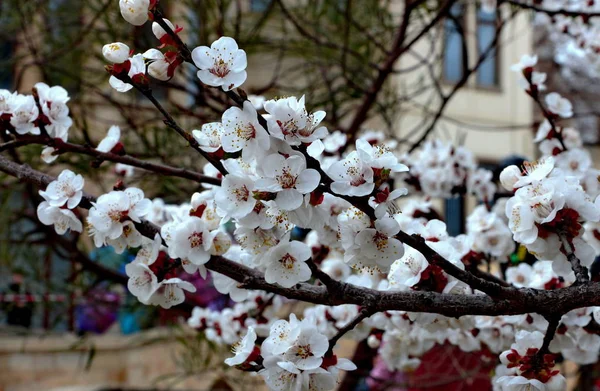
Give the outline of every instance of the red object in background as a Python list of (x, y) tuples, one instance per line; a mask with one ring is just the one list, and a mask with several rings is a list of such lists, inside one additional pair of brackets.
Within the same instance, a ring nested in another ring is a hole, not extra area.
[(491, 372), (494, 368), (497, 359), (484, 352), (467, 353), (452, 345), (437, 345), (422, 356), (420, 366), (413, 372), (390, 372), (381, 358), (377, 357), (369, 376), (366, 381), (370, 391), (485, 391), (492, 389), (491, 380)]
[(480, 352), (467, 353), (452, 345), (436, 345), (421, 358), (422, 362), (416, 370), (409, 375), (411, 387), (407, 388), (408, 391), (474, 391), (491, 390), (491, 372), (495, 366), (496, 361), (491, 359), (490, 355)]

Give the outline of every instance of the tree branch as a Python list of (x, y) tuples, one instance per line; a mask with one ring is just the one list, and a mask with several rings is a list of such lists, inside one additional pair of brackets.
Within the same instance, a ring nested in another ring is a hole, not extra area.
[[(290, 289), (266, 282), (262, 273), (233, 261), (215, 255), (205, 265), (208, 269), (222, 274), (244, 284), (245, 288), (268, 291), (288, 298), (311, 303), (329, 305), (353, 304), (362, 306), (366, 303), (373, 303), (369, 308), (374, 313), (388, 310), (436, 313), (452, 317), (459, 317), (465, 315), (510, 315), (530, 313), (555, 314), (562, 314), (577, 308), (600, 305), (600, 283), (587, 283), (553, 290), (541, 291), (530, 289), (514, 289), (513, 295), (496, 299), (481, 294), (462, 295), (415, 291), (381, 291), (339, 282), (340, 288), (331, 293), (326, 287), (316, 286), (306, 283), (300, 283)], [(4, 156), (0, 156), (0, 171), (41, 187), (45, 187), (56, 178), (32, 169), (28, 166), (13, 162)], [(151, 238), (160, 231), (159, 227), (147, 221), (135, 225), (138, 231), (145, 236)], [(95, 198), (85, 194), (79, 206), (85, 208), (90, 208)]]
[(560, 322), (561, 316), (553, 316), (547, 318), (548, 324), (546, 332), (544, 336), (543, 343), (542, 345), (536, 354), (533, 361), (533, 366), (538, 369), (544, 361), (545, 355), (549, 353), (549, 346), (555, 335), (557, 329)]
[(25, 135), (27, 136), (19, 136), (14, 140), (0, 145), (0, 152), (10, 149), (32, 144), (41, 145), (52, 145), (59, 153), (70, 152), (77, 153), (95, 157), (102, 160), (125, 164), (163, 175), (185, 178), (199, 183), (212, 184), (217, 186), (221, 184), (221, 179), (208, 176), (189, 170), (170, 166), (162, 164), (153, 163), (135, 158), (127, 155), (120, 155), (109, 152), (107, 153), (101, 152), (88, 146), (65, 142), (60, 139), (54, 139), (42, 136)]
[(199, 144), (195, 139), (192, 134), (183, 129), (162, 105), (154, 96), (151, 89), (137, 84), (128, 78), (127, 83), (131, 84), (154, 105), (165, 118), (164, 123), (169, 127), (174, 130), (188, 142), (190, 146), (200, 154), (220, 172), (224, 175), (228, 174), (227, 170), (225, 169), (220, 161), (201, 149)]
[(347, 333), (353, 330), (357, 326), (365, 319), (374, 314), (370, 308), (371, 307), (363, 307), (355, 318), (342, 328), (338, 330), (338, 331), (329, 341), (329, 346), (328, 353), (324, 354), (327, 355), (332, 352), (338, 340), (344, 336)]
[[(569, 10), (563, 8), (559, 9), (551, 10), (540, 7), (533, 4), (529, 4), (518, 1), (512, 0), (503, 0), (503, 2), (525, 9), (533, 10), (533, 11), (546, 14), (550, 16), (562, 15), (570, 17), (582, 17), (585, 21), (589, 18), (596, 17), (600, 16), (600, 12), (585, 12), (581, 11)], [(499, 4), (502, 2), (498, 2)]]
[(560, 239), (566, 256), (571, 265), (576, 277), (576, 281), (575, 284), (582, 284), (589, 281), (589, 273), (587, 268), (581, 264), (580, 260), (577, 257), (574, 252), (574, 249), (570, 242), (562, 234), (558, 234)]

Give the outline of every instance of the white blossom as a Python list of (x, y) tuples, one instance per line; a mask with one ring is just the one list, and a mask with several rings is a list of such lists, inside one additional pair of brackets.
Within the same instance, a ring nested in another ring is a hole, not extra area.
[(271, 249), (264, 256), (262, 263), (265, 267), (265, 280), (269, 283), (276, 283), (286, 288), (289, 288), (300, 282), (307, 281), (311, 276), (311, 272), (306, 262), (311, 256), (311, 250), (304, 243), (295, 241), (289, 242), (282, 242)]
[(259, 124), (256, 111), (250, 102), (245, 101), (242, 110), (236, 107), (232, 107), (225, 111), (222, 116), (223, 134), (221, 140), (224, 152), (236, 152), (242, 150), (242, 156), (245, 161), (249, 161), (262, 155), (269, 147), (270, 143), (269, 136), (264, 128)]
[(56, 180), (51, 182), (47, 187), (45, 191), (39, 191), (40, 195), (52, 206), (61, 207), (66, 204), (68, 209), (73, 209), (78, 205), (82, 198), (84, 181), (82, 176), (69, 170), (63, 170)]
[(119, 5), (121, 14), (124, 19), (128, 22), (136, 26), (140, 26), (144, 24), (148, 19), (148, 13), (150, 4), (150, 0), (119, 0)]
[(197, 74), (198, 78), (204, 83), (210, 86), (221, 87), (225, 92), (240, 86), (245, 82), (247, 76), (246, 70), (247, 64), (246, 54), (244, 50), (238, 49), (238, 45), (234, 39), (229, 37), (222, 37), (212, 43), (210, 48), (205, 46), (196, 47), (192, 51), (192, 59), (199, 70)]
[(126, 44), (119, 42), (115, 42), (113, 43), (104, 45), (102, 51), (103, 56), (109, 61), (116, 64), (121, 64), (128, 60), (130, 52), (130, 48)]

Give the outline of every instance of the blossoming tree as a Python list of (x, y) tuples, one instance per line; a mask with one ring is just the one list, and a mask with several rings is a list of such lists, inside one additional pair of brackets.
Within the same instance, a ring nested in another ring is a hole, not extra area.
[[(165, 130), (179, 134), (206, 163), (203, 173), (140, 159), (126, 154), (119, 127), (112, 126), (96, 148), (69, 142), (70, 118), (67, 91), (61, 87), (37, 83), (30, 96), (0, 90), (0, 123), (5, 140), (0, 150), (12, 152), (25, 145), (42, 145), (41, 160), (52, 165), (62, 154), (76, 153), (95, 157), (94, 165), (111, 162), (196, 182), (204, 187), (178, 206), (146, 198), (144, 190), (119, 183), (110, 192), (96, 196), (84, 192), (84, 177), (66, 168), (56, 178), (0, 154), (0, 171), (40, 187), (37, 219), (61, 235), (86, 228), (96, 247), (110, 245), (118, 252), (137, 251), (135, 259), (126, 267), (128, 290), (143, 304), (168, 308), (182, 303), (195, 286), (181, 278), (182, 273), (212, 275), (216, 288), (238, 304), (223, 311), (195, 308), (187, 323), (217, 343), (233, 346), (234, 355), (224, 362), (243, 371), (257, 372), (271, 389), (334, 389), (340, 372), (356, 370), (354, 362), (336, 355), (335, 346), (342, 336), (354, 338), (376, 348), (389, 370), (415, 370), (424, 354), (437, 344), (453, 344), (465, 352), (483, 352), (495, 368), (493, 386), (499, 390), (563, 390), (566, 380), (555, 365), (559, 356), (583, 365), (597, 362), (600, 349), (600, 284), (590, 280), (590, 268), (600, 249), (600, 189), (598, 175), (575, 129), (562, 127), (561, 120), (573, 116), (572, 104), (555, 92), (545, 92), (545, 74), (536, 70), (537, 57), (525, 55), (512, 69), (521, 76), (520, 86), (540, 107), (545, 119), (535, 134), (542, 156), (538, 161), (508, 167), (500, 174), (500, 189), (492, 180), (492, 172), (478, 168), (472, 154), (466, 149), (427, 139), (428, 131), (409, 153), (398, 154), (388, 139), (377, 142), (357, 132), (330, 132), (323, 124), (326, 112), (308, 110), (304, 95), (258, 101), (249, 99), (241, 88), (248, 77), (246, 52), (229, 36), (190, 50), (179, 35), (182, 29), (164, 17), (157, 0), (119, 0), (120, 13), (126, 21), (136, 26), (151, 23), (158, 47), (135, 54), (122, 42), (107, 43), (102, 50), (111, 87), (122, 94), (136, 92), (147, 98), (164, 118)], [(202, 84), (220, 90), (232, 103), (218, 122), (204, 123), (196, 130), (183, 128), (152, 92), (154, 80), (169, 82), (185, 62), (194, 66)], [(565, 39), (574, 39), (591, 58), (598, 52), (593, 36), (594, 4), (528, 3), (509, 0), (510, 5), (556, 16)], [(398, 200), (409, 195), (444, 198), (469, 193), (481, 202), (467, 218), (467, 234), (451, 237), (442, 221), (430, 217), (431, 202), (412, 198), (399, 207)], [(517, 244), (525, 247), (538, 261), (507, 268), (502, 277), (483, 267), (505, 262)], [(422, 1), (406, 1), (392, 64), (407, 49), (406, 32), (411, 14)], [(279, 318), (284, 301), (312, 303), (300, 314)], [(358, 111), (363, 120), (382, 85), (377, 79)], [(303, 241), (290, 239), (294, 226), (311, 231)], [(224, 226), (230, 221), (236, 226), (232, 232)]]

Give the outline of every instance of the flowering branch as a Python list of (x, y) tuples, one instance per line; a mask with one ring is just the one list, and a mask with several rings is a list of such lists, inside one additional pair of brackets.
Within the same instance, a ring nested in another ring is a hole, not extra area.
[(550, 16), (562, 15), (575, 18), (577, 17), (581, 17), (585, 20), (594, 17), (600, 17), (600, 12), (591, 12), (572, 10), (568, 10), (563, 8), (555, 9), (548, 9), (540, 7), (534, 4), (529, 4), (514, 0), (503, 0), (501, 1), (515, 6), (526, 9), (533, 10), (533, 11), (546, 14)]
[(574, 252), (574, 248), (569, 241), (564, 235), (559, 235), (567, 259), (571, 265), (575, 274), (577, 284), (582, 284), (589, 281), (589, 271), (581, 262)]
[[(362, 305), (366, 302), (373, 302), (371, 308), (373, 313), (392, 310), (399, 311), (424, 312), (437, 313), (453, 317), (459, 317), (465, 315), (504, 315), (523, 314), (533, 312), (563, 314), (573, 309), (588, 306), (600, 305), (600, 283), (590, 283), (547, 291), (541, 291), (530, 289), (513, 289), (511, 297), (496, 299), (483, 295), (463, 295), (445, 294), (423, 291), (405, 291), (385, 292), (340, 282), (339, 287), (331, 292), (325, 287), (316, 286), (306, 283), (300, 283), (291, 288), (285, 288), (279, 285), (267, 283), (262, 273), (256, 270), (219, 256), (213, 256), (206, 264), (207, 268), (244, 284), (247, 289), (263, 290), (289, 298), (317, 304), (333, 305), (350, 304)], [(33, 169), (26, 165), (17, 164), (0, 155), (0, 171), (26, 182), (45, 187), (56, 178)], [(142, 235), (152, 239), (160, 228), (147, 221), (143, 221), (135, 226)], [(92, 196), (84, 195), (79, 207), (90, 208), (95, 200)]]
[[(486, 345), (499, 356), (507, 374), (494, 381), (501, 386), (554, 382), (556, 390), (564, 378), (552, 369), (553, 360), (545, 355), (563, 314), (572, 340), (590, 331), (582, 323), (589, 322), (591, 310), (571, 311), (600, 303), (600, 283), (589, 282), (586, 266), (591, 266), (594, 240), (599, 240), (600, 200), (594, 206), (591, 197), (595, 190), (581, 179), (591, 170), (571, 164), (578, 156), (576, 136), (555, 126), (556, 119), (572, 117), (572, 103), (556, 94), (545, 96), (546, 108), (538, 97), (546, 75), (532, 70), (537, 58), (527, 57), (516, 66), (548, 121), (535, 138), (549, 140), (553, 156), (524, 168), (510, 166), (500, 174), (500, 182), (511, 194), (504, 207), (508, 222), (489, 203), (497, 188), (490, 171), (477, 168), (474, 157), (463, 148), (428, 141), (420, 151), (400, 158), (376, 135), (357, 136), (387, 79), (400, 56), (425, 34), (408, 26), (416, 17), (428, 31), (447, 15), (454, 0), (439, 5), (434, 12), (420, 9), (421, 0), (406, 0), (390, 51), (383, 49), (383, 64), (372, 74), (368, 89), (351, 85), (346, 55), (352, 55), (349, 22), (343, 39), (342, 80), (364, 95), (345, 135), (322, 126), (326, 111), (308, 111), (304, 96), (269, 99), (248, 96), (240, 88), (247, 79), (248, 56), (232, 37), (221, 37), (209, 45), (189, 49), (177, 34), (183, 29), (163, 17), (156, 0), (120, 0), (121, 16), (137, 27), (153, 19), (152, 31), (161, 44), (135, 55), (125, 43), (115, 42), (103, 46), (112, 88), (121, 93), (136, 88), (161, 113), (164, 122), (223, 174), (210, 184), (221, 184), (192, 195), (190, 202), (175, 207), (145, 197), (143, 189), (119, 186), (97, 198), (84, 193), (84, 177), (66, 169), (55, 179), (20, 163), (15, 148), (30, 143), (47, 144), (41, 156), (46, 163), (65, 151), (122, 160), (119, 127), (111, 127), (97, 149), (66, 143), (72, 122), (67, 105), (68, 93), (61, 87), (38, 83), (33, 97), (0, 90), (4, 148), (13, 154), (14, 161), (0, 156), (0, 171), (45, 188), (37, 212), (38, 220), (62, 235), (68, 230), (82, 233), (83, 225), (76, 208), (88, 208), (87, 224), (95, 246), (112, 245), (117, 253), (138, 247), (135, 259), (126, 266), (129, 290), (141, 303), (170, 308), (185, 301), (185, 291), (194, 292), (196, 287), (180, 276), (182, 268), (187, 274), (212, 272), (216, 289), (237, 303), (228, 311), (195, 308), (187, 324), (206, 333), (208, 339), (233, 345), (235, 356), (225, 360), (228, 365), (259, 372), (267, 381), (284, 381), (286, 388), (331, 388), (333, 384), (310, 383), (333, 380), (339, 370), (357, 369), (355, 365), (331, 353), (338, 340), (363, 322), (366, 327), (351, 334), (363, 338), (370, 329), (369, 346), (380, 346), (379, 355), (396, 369), (415, 368), (424, 352), (443, 340), (472, 352)], [(223, 89), (224, 95), (214, 100), (225, 105), (225, 95), (236, 105), (223, 111), (220, 121), (202, 124), (202, 130), (185, 131), (152, 92), (150, 77), (167, 83), (184, 61), (194, 65), (202, 85)], [(411, 205), (399, 213), (396, 202), (408, 189), (393, 187), (395, 180), (432, 197), (470, 193), (488, 205), (476, 207), (467, 222), (467, 234), (453, 237), (427, 205)], [(507, 268), (506, 283), (475, 268), (484, 260), (504, 261), (513, 251), (517, 241), (543, 261)], [(274, 318), (282, 297), (319, 305), (306, 308), (301, 321), (292, 313), (287, 320)], [(133, 160), (148, 170), (199, 180), (199, 174)], [(437, 82), (436, 87), (443, 104), (430, 129), (441, 116), (446, 103), (465, 82), (470, 70), (464, 67), (465, 78), (446, 96)], [(505, 339), (488, 342), (488, 337), (503, 329), (518, 330), (509, 351)], [(312, 230), (305, 241), (291, 240), (293, 227)], [(227, 220), (234, 222), (237, 245), (222, 227)], [(429, 335), (439, 326), (455, 330), (444, 338)], [(525, 316), (488, 319), (476, 315), (519, 315)], [(486, 53), (495, 48), (504, 20)], [(414, 338), (413, 349), (395, 348)], [(540, 331), (544, 316), (549, 324), (545, 337)], [(463, 66), (467, 66), (466, 46), (463, 41)], [(350, 269), (368, 271), (372, 275), (353, 273)], [(15, 135), (40, 135), (29, 140)], [(350, 3), (345, 16), (352, 17)], [(356, 150), (344, 151), (350, 143)]]
[(335, 336), (329, 339), (329, 348), (328, 352), (331, 353), (333, 349), (339, 340), (341, 338), (347, 333), (353, 330), (357, 326), (365, 319), (371, 316), (374, 312), (368, 306), (364, 306), (360, 311), (356, 317), (343, 327), (339, 329)]
[(33, 144), (40, 145), (50, 145), (54, 147), (56, 155), (66, 152), (70, 152), (82, 154), (95, 157), (103, 161), (109, 161), (128, 165), (163, 175), (184, 178), (200, 183), (216, 185), (220, 185), (222, 181), (218, 178), (212, 177), (198, 173), (194, 171), (146, 161), (127, 155), (121, 155), (110, 152), (102, 152), (88, 146), (65, 142), (58, 138), (54, 139), (46, 136), (24, 135), (26, 136), (17, 136), (16, 139), (0, 145), (0, 152), (10, 149)]
[(131, 84), (154, 105), (165, 118), (164, 123), (170, 128), (174, 130), (188, 142), (190, 146), (200, 154), (224, 175), (226, 175), (227, 171), (219, 160), (214, 158), (201, 149), (198, 143), (192, 135), (181, 127), (176, 121), (160, 103), (154, 96), (150, 88), (136, 83), (127, 77), (123, 80)]
[[(493, 296), (509, 296), (514, 294), (513, 290), (495, 283), (478, 277), (467, 271), (458, 268), (425, 244), (425, 242), (400, 231), (395, 238), (423, 253), (427, 259), (441, 267), (447, 273), (470, 285), (473, 289), (478, 289)], [(368, 203), (368, 196), (360, 197), (341, 195), (331, 190), (330, 184), (334, 181), (322, 169), (319, 162), (308, 154), (305, 146), (300, 145), (292, 147), (303, 154), (306, 160), (308, 168), (314, 169), (319, 172), (322, 183), (319, 187), (319, 191), (326, 192), (346, 200), (366, 214), (371, 220), (375, 220), (374, 212)], [(144, 86), (139, 86), (134, 83), (132, 84), (153, 103), (166, 119), (165, 123), (175, 126), (175, 130), (185, 138), (190, 140), (192, 146), (197, 145), (195, 139), (188, 133), (176, 125), (173, 118), (152, 95), (151, 90)], [(154, 16), (157, 21), (162, 20), (160, 24), (168, 35), (177, 43), (183, 58), (187, 58), (188, 48), (170, 26), (166, 24), (161, 14), (155, 12)], [(418, 2), (410, 3), (404, 14), (404, 21), (400, 28), (396, 44), (396, 57), (402, 53), (401, 47), (404, 37), (403, 27), (408, 21), (411, 7), (416, 6)], [(246, 99), (229, 89), (226, 93), (237, 105), (242, 106)], [(257, 119), (262, 126), (266, 128), (266, 120), (262, 115), (257, 113)], [(212, 164), (218, 167), (217, 163), (222, 167), (221, 163), (211, 158), (207, 157)], [(479, 60), (478, 65), (485, 59), (485, 52)], [(449, 8), (453, 1), (449, 1), (444, 6)], [(390, 70), (396, 60), (390, 60)], [(191, 54), (189, 63), (196, 65), (191, 59)], [(132, 83), (129, 79), (124, 81)], [(494, 38), (498, 39), (499, 33)], [(199, 147), (194, 148), (200, 151)]]
[(543, 342), (541, 347), (536, 354), (534, 358), (533, 363), (534, 367), (540, 368), (545, 359), (545, 355), (549, 353), (549, 346), (553, 339), (556, 333), (561, 317), (553, 315), (547, 318), (548, 322), (548, 326), (544, 336)]

